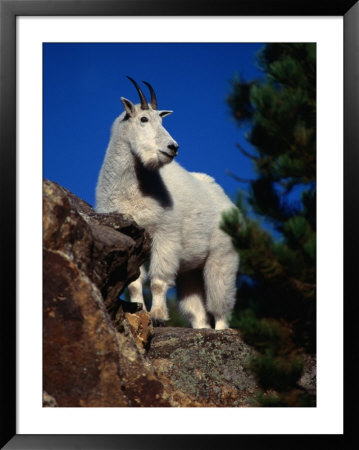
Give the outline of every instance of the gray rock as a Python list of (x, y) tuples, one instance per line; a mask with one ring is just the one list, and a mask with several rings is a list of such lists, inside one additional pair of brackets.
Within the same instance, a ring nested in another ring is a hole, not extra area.
[(196, 330), (184, 328), (155, 328), (155, 332), (148, 354), (150, 360), (157, 375), (162, 381), (173, 403), (182, 406), (248, 406), (248, 398), (252, 396), (257, 386), (253, 377), (246, 367), (246, 361), (252, 351), (243, 341), (238, 331), (230, 329), (219, 331), (208, 329)]

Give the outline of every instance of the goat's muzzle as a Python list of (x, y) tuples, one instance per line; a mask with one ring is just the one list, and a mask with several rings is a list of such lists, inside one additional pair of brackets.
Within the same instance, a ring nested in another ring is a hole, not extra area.
[(178, 152), (179, 145), (176, 143), (172, 143), (167, 146), (168, 150), (170, 150), (172, 155), (174, 156), (172, 157), (177, 156)]

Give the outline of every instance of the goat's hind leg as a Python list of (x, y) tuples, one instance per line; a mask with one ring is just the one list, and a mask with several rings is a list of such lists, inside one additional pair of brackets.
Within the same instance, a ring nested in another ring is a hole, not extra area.
[(209, 312), (214, 316), (215, 322), (215, 329), (219, 330), (228, 328), (228, 317), (232, 310), (235, 302), (236, 284), (236, 279), (239, 259), (237, 254), (233, 251), (222, 252), (220, 248), (218, 252), (213, 252), (207, 259), (204, 269), (204, 276), (206, 295), (206, 305)]
[(143, 283), (145, 280), (147, 275), (144, 266), (141, 266), (140, 271), (140, 276), (134, 281), (128, 285), (129, 295), (130, 293), (131, 302), (138, 303), (142, 304), (143, 310), (147, 311), (143, 296)]
[(211, 328), (205, 308), (204, 303), (205, 294), (204, 290), (202, 270), (197, 270), (189, 271), (179, 275), (177, 279), (177, 290), (179, 305), (179, 310), (190, 323), (192, 327), (197, 329), (202, 328)]

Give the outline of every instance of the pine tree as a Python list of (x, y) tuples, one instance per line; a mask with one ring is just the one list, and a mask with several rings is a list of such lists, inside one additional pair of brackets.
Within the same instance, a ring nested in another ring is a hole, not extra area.
[(251, 367), (264, 391), (271, 389), (277, 393), (273, 396), (262, 396), (259, 404), (272, 406), (307, 405), (313, 401), (297, 389), (297, 383), (302, 373), (301, 348), (305, 347), (307, 351), (315, 351), (316, 297), (316, 44), (267, 44), (258, 55), (259, 65), (264, 75), (263, 79), (247, 81), (235, 78), (228, 100), (233, 116), (239, 125), (250, 128), (246, 137), (252, 149), (238, 148), (253, 161), (257, 176), (250, 184), (246, 198), (241, 198), (239, 204), (244, 219), (233, 211), (224, 214), (222, 228), (231, 235), (233, 242), (241, 257), (239, 296), (233, 323), (241, 328), (245, 337), (259, 352), (251, 362)]

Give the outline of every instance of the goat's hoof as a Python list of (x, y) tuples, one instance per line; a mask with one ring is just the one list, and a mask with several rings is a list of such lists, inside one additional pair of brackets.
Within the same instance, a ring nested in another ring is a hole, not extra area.
[(156, 327), (165, 327), (166, 325), (166, 321), (161, 319), (153, 319), (152, 322), (153, 322), (153, 326)]
[[(163, 307), (156, 307), (151, 309), (150, 313), (152, 321), (154, 324), (159, 323), (163, 323), (169, 320), (169, 317), (167, 308)], [(156, 326), (164, 326), (162, 325), (153, 325)]]
[(228, 329), (228, 324), (226, 320), (224, 319), (218, 319), (220, 320), (216, 320), (215, 326), (215, 330), (223, 330)]
[(118, 299), (117, 304), (122, 307), (123, 311), (125, 312), (134, 313), (144, 310), (146, 311), (145, 305), (141, 303), (125, 301), (121, 299)]

